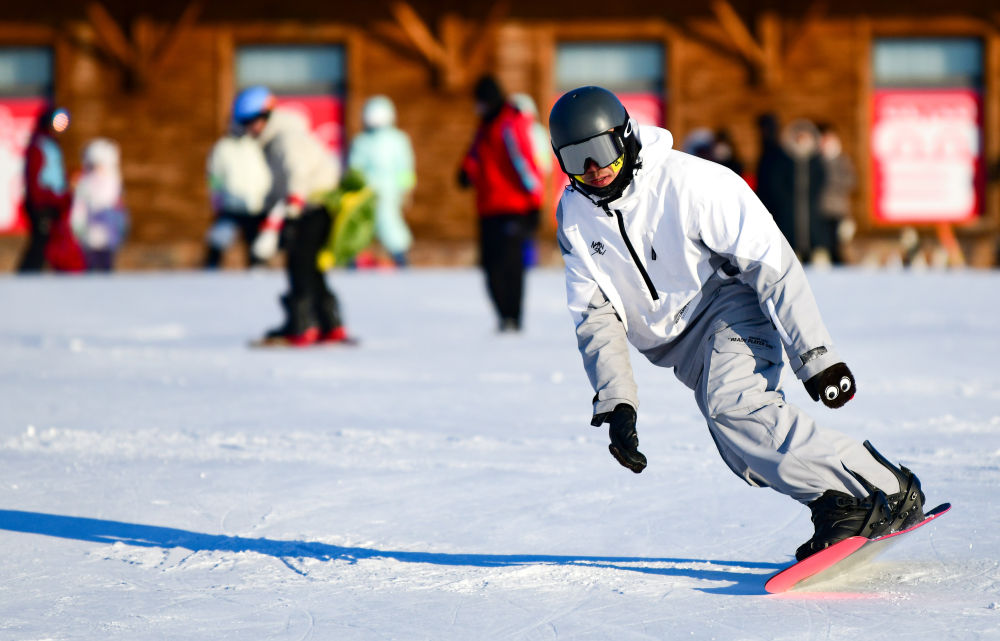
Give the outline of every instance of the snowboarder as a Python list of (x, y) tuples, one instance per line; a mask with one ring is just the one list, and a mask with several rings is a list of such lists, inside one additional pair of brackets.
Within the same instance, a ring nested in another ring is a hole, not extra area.
[(308, 123), (293, 113), (275, 107), (276, 99), (267, 87), (253, 86), (240, 92), (234, 100), (233, 117), (261, 145), (272, 174), (272, 191), (268, 198), (269, 210), (252, 250), (258, 257), (265, 260), (275, 253), (279, 244), (279, 231), (283, 234), (287, 252), (286, 267), (290, 291), (280, 298), (285, 311), (285, 323), (264, 335), (263, 344), (287, 344), (302, 346), (320, 342), (344, 342), (349, 339), (342, 323), (338, 300), (329, 288), (317, 262), (318, 253), (326, 244), (333, 221), (320, 199), (336, 187), (339, 179), (339, 167), (335, 158), (309, 130)]
[(636, 432), (638, 398), (628, 353), (629, 342), (655, 365), (673, 368), (676, 376), (693, 391), (720, 454), (731, 469), (751, 486), (770, 487), (809, 506), (816, 533), (795, 552), (799, 560), (847, 537), (860, 534), (869, 538), (904, 528), (922, 518), (923, 494), (918, 480), (907, 468), (894, 466), (870, 446), (816, 424), (804, 411), (786, 402), (780, 382), (783, 345), (793, 369), (813, 399), (839, 409), (856, 394), (854, 376), (835, 351), (799, 261), (769, 213), (742, 178), (721, 165), (672, 149), (672, 135), (665, 129), (637, 125), (614, 94), (600, 87), (581, 87), (562, 96), (552, 108), (549, 123), (552, 147), (570, 183), (560, 199), (556, 230), (565, 263), (568, 302), (586, 372), (595, 391), (592, 425), (609, 424), (610, 452), (623, 466), (639, 474), (646, 466)]

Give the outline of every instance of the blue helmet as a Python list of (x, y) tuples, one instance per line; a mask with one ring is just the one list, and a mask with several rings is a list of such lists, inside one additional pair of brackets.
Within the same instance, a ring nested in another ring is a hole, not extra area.
[(234, 121), (241, 124), (246, 124), (261, 116), (266, 116), (274, 108), (276, 100), (271, 91), (265, 86), (258, 85), (249, 87), (241, 91), (234, 99), (232, 110), (232, 116)]

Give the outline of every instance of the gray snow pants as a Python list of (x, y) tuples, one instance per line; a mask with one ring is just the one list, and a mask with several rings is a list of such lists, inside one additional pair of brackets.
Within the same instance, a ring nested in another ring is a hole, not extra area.
[(900, 492), (896, 478), (872, 457), (860, 442), (839, 432), (819, 427), (804, 411), (786, 402), (780, 383), (782, 364), (782, 348), (779, 334), (764, 315), (751, 291), (742, 287), (722, 287), (703, 315), (670, 350), (669, 356), (656, 364), (674, 366), (677, 377), (695, 392), (697, 402), (722, 457), (735, 474), (752, 486), (770, 487), (803, 503), (808, 503), (831, 489), (862, 497), (869, 494), (850, 472), (858, 474), (888, 494)]

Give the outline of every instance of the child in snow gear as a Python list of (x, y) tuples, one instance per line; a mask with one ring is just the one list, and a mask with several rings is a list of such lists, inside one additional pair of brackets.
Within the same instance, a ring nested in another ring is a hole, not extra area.
[(375, 195), (375, 233), (382, 247), (388, 252), (396, 266), (405, 267), (409, 261), (407, 255), (413, 241), (412, 234), (404, 219), (403, 209), (415, 186), (416, 180), (413, 149), (408, 135), (395, 126), (396, 114), (394, 104), (387, 96), (377, 95), (368, 99), (362, 109), (362, 123), (365, 129), (352, 142), (349, 155), (349, 167), (360, 172)]
[(905, 468), (895, 468), (873, 449), (837, 432), (818, 426), (804, 411), (786, 402), (780, 382), (784, 351), (811, 396), (832, 408), (841, 407), (855, 395), (854, 376), (835, 351), (799, 261), (764, 206), (741, 178), (724, 166), (672, 149), (672, 136), (666, 129), (637, 126), (614, 93), (598, 87), (581, 87), (562, 96), (552, 108), (549, 125), (553, 150), (570, 183), (560, 199), (556, 229), (565, 264), (568, 302), (586, 372), (595, 391), (593, 426), (609, 423), (610, 453), (625, 467), (639, 474), (646, 466), (635, 429), (638, 398), (629, 357), (629, 343), (655, 365), (673, 368), (676, 376), (692, 390), (718, 449), (729, 468), (751, 486), (770, 487), (811, 507), (816, 533), (798, 552), (806, 556), (851, 535), (875, 536), (902, 528), (922, 517), (923, 496), (916, 478)]
[(318, 265), (318, 257), (329, 236), (332, 221), (322, 201), (323, 196), (336, 187), (339, 177), (339, 168), (334, 157), (312, 133), (307, 122), (296, 114), (276, 107), (276, 99), (266, 87), (254, 86), (242, 91), (233, 102), (233, 118), (261, 146), (271, 171), (272, 185), (266, 207), (269, 211), (252, 249), (259, 259), (266, 260), (276, 252), (281, 234), (287, 251), (286, 266), (290, 290), (280, 298), (286, 319), (282, 325), (266, 333), (261, 344), (288, 344), (300, 346), (321, 342), (342, 342), (347, 340), (337, 298), (329, 288)]
[(112, 271), (115, 255), (122, 244), (128, 227), (128, 213), (124, 205), (122, 181), (120, 166), (120, 151), (118, 145), (109, 139), (97, 138), (88, 143), (83, 152), (83, 171), (75, 187), (70, 214), (70, 223), (85, 256), (87, 269), (97, 271)]

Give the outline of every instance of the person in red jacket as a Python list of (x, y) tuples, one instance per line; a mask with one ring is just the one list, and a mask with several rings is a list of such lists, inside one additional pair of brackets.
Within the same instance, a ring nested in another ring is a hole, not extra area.
[(57, 138), (69, 125), (69, 115), (64, 109), (49, 107), (40, 114), (26, 150), (25, 161), (25, 197), (24, 202), (30, 228), (29, 242), (19, 263), (18, 272), (23, 273), (40, 272), (46, 265), (46, 250), (54, 229), (63, 213), (68, 209), (71, 196), (67, 180), (62, 150)]
[(476, 205), (479, 217), (479, 237), (481, 265), (485, 273), (488, 292), (499, 317), (500, 332), (517, 331), (521, 328), (524, 281), (523, 242), (531, 226), (532, 217), (537, 215), (542, 200), (543, 182), (532, 152), (531, 119), (509, 102), (495, 79), (484, 75), (475, 86), (474, 93), (480, 124), (470, 148), (462, 162), (458, 182), (464, 187), (472, 186), (476, 192)]

